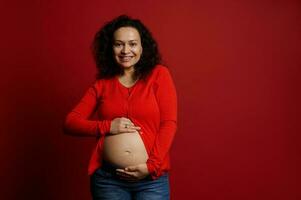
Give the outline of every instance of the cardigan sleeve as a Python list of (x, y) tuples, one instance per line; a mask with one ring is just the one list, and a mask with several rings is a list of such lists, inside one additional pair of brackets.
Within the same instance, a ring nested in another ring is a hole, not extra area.
[(166, 67), (162, 67), (158, 73), (157, 79), (155, 82), (155, 93), (157, 100), (160, 112), (160, 125), (158, 133), (156, 135), (155, 143), (151, 150), (149, 157), (146, 163), (151, 176), (155, 179), (161, 175), (160, 167), (162, 162), (165, 158), (169, 151), (177, 128), (177, 96), (175, 87), (170, 73)]
[(67, 115), (63, 126), (63, 130), (65, 134), (80, 136), (102, 136), (111, 131), (110, 130), (111, 120), (91, 120), (89, 119), (94, 112), (97, 107), (98, 100), (102, 92), (102, 85), (100, 81), (96, 81), (95, 83), (91, 84), (77, 105)]

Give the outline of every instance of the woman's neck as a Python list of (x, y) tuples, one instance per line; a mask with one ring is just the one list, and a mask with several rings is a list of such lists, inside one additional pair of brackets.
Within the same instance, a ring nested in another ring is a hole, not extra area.
[(132, 68), (124, 69), (124, 74), (121, 76), (129, 79), (131, 79), (133, 80), (134, 78), (134, 74), (135, 70), (134, 67), (130, 67)]

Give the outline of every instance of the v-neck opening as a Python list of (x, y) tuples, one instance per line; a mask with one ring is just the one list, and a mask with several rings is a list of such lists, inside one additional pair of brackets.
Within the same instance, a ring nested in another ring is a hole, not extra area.
[(132, 86), (128, 87), (127, 87), (121, 83), (118, 76), (116, 76), (115, 79), (119, 85), (123, 88), (128, 89), (126, 90), (131, 90), (137, 85), (140, 80), (139, 78), (136, 82), (135, 80), (135, 82)]

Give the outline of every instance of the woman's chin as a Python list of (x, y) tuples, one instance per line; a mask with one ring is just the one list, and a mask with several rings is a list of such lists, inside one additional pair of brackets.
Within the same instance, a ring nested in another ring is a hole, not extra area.
[(122, 69), (125, 71), (129, 71), (134, 70), (134, 65), (124, 65), (120, 66), (121, 68)]
[(135, 66), (131, 65), (128, 65), (130, 66), (123, 66), (122, 65), (123, 69), (127, 70), (125, 69), (131, 69)]
[(123, 62), (119, 61), (117, 62), (120, 67), (126, 70), (133, 68), (134, 66), (137, 62)]

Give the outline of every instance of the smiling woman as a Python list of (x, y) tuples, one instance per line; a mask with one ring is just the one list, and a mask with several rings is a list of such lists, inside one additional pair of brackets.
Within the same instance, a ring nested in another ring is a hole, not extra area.
[(114, 34), (114, 38), (113, 49), (116, 62), (126, 70), (133, 70), (134, 65), (138, 62), (141, 56), (142, 52), (142, 48), (140, 36), (138, 32), (135, 28), (129, 27), (122, 27), (117, 30), (116, 30)]
[[(168, 179), (170, 167), (169, 150), (172, 143), (177, 126), (177, 101), (176, 92), (171, 75), (167, 67), (160, 64), (160, 57), (157, 44), (148, 30), (139, 20), (122, 15), (104, 25), (96, 34), (92, 47), (93, 53), (98, 71), (97, 80), (90, 86), (81, 100), (67, 116), (65, 123), (65, 132), (78, 135), (92, 135), (98, 137), (98, 142), (90, 160), (89, 169), (91, 184), (91, 193), (94, 200), (103, 199), (163, 199), (169, 199), (169, 183)], [(89, 118), (97, 110), (98, 120), (90, 120)]]

